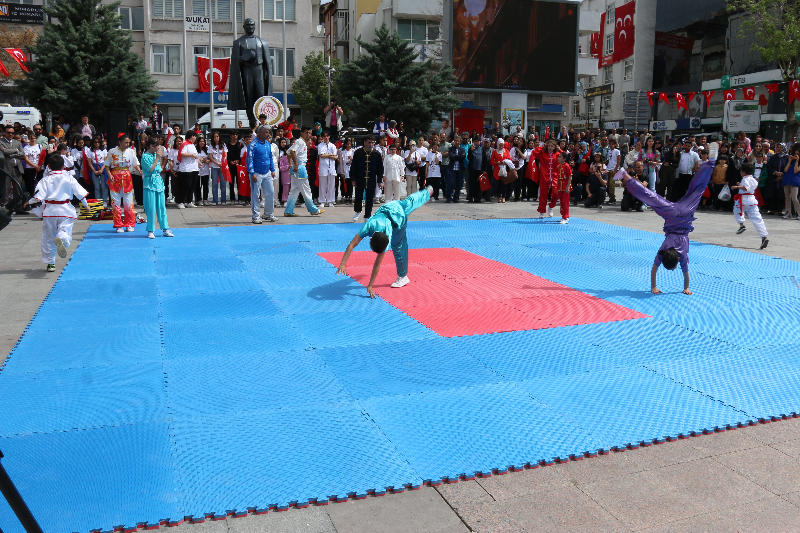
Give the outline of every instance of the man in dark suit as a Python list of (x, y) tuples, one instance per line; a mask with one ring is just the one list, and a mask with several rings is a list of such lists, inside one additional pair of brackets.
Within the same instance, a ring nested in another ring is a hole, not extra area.
[(364, 141), (364, 146), (355, 151), (350, 169), (350, 179), (356, 181), (356, 187), (354, 201), (354, 213), (353, 221), (357, 222), (362, 210), (362, 203), (365, 191), (367, 191), (364, 209), (365, 220), (372, 215), (373, 198), (378, 180), (382, 178), (384, 173), (381, 153), (374, 149), (374, 140), (368, 136)]

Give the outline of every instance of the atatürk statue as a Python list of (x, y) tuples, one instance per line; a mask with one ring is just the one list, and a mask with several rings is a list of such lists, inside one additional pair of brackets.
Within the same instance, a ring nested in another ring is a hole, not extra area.
[(245, 35), (234, 41), (231, 56), (229, 92), (227, 108), (231, 110), (245, 110), (252, 128), (257, 122), (254, 114), (253, 107), (257, 99), (266, 95), (272, 95), (272, 75), (269, 58), (269, 46), (267, 42), (254, 34), (255, 28), (255, 20), (248, 18), (244, 22)]

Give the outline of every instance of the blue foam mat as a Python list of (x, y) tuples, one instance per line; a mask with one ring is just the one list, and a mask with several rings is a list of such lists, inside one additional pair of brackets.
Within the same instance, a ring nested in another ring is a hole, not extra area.
[[(728, 248), (691, 242), (692, 296), (682, 295), (682, 273), (659, 270), (660, 297), (649, 293), (649, 267), (664, 235), (574, 218), (566, 229), (550, 220), (464, 220), (409, 223), (410, 248), (460, 248), (639, 311), (653, 318), (445, 339), (383, 300), (369, 300), (362, 285), (341, 275), (317, 253), (343, 251), (358, 227), (352, 224), (252, 226), (174, 230), (176, 238), (145, 239), (142, 231), (117, 235), (105, 225), (93, 225), (0, 371), (0, 437), (7, 467), (46, 530), (75, 531), (214, 512), (332, 497), (540, 461), (800, 411), (800, 290), (792, 277), (799, 273), (798, 263)], [(0, 525), (6, 532), (20, 531), (6, 506), (0, 505)]]

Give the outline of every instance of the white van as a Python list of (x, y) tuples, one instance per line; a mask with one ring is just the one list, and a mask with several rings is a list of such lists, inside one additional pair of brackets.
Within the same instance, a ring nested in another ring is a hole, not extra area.
[(12, 125), (17, 122), (28, 128), (32, 128), (36, 124), (41, 123), (41, 114), (35, 107), (8, 107), (2, 106), (0, 109), (0, 122), (4, 125)]
[[(237, 128), (236, 119), (236, 112), (228, 109), (225, 107), (214, 108), (213, 129), (220, 129), (223, 125), (227, 128)], [(197, 123), (202, 127), (210, 123), (210, 114), (206, 113), (198, 119)], [(246, 111), (239, 111), (239, 119), (243, 124), (247, 124), (248, 120)]]

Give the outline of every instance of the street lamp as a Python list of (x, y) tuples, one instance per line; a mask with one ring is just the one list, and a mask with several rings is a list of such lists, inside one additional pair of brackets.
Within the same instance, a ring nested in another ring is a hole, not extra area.
[(328, 57), (328, 64), (323, 65), (323, 69), (326, 71), (326, 75), (328, 84), (328, 95), (327, 104), (331, 104), (331, 89), (332, 75), (336, 72), (334, 68), (330, 65), (330, 54)]

